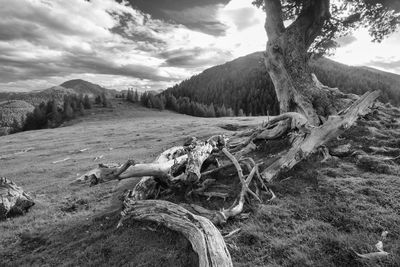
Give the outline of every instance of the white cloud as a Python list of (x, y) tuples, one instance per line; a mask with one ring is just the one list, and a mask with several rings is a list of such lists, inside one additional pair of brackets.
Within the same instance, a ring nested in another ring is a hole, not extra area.
[[(190, 21), (192, 12), (204, 12), (203, 24), (212, 23), (210, 30), (215, 30), (223, 24), (224, 30), (220, 36), (190, 29), (186, 26), (158, 20), (133, 8), (125, 3), (118, 3), (113, 0), (91, 0), (90, 2), (81, 0), (0, 0), (0, 90), (27, 90), (44, 88), (61, 83), (69, 79), (81, 78), (113, 88), (124, 89), (132, 86), (139, 89), (159, 89), (168, 87), (201, 71), (208, 67), (228, 61), (234, 58), (265, 49), (266, 37), (264, 27), (265, 13), (251, 4), (252, 0), (232, 0), (226, 5), (208, 5), (192, 10), (187, 10), (181, 14), (181, 20)], [(397, 67), (390, 68), (390, 64), (379, 64), (379, 62), (397, 62), (400, 58), (396, 51), (400, 38), (398, 34), (378, 44), (371, 43), (366, 31), (358, 31), (347, 45), (338, 49), (333, 59), (343, 63), (354, 65), (369, 65), (392, 71), (400, 72)], [(221, 24), (214, 24), (217, 19)]]
[(380, 63), (400, 61), (400, 53), (398, 53), (399, 49), (400, 33), (398, 32), (390, 36), (389, 36), (380, 43), (371, 42), (371, 38), (368, 33), (368, 29), (360, 29), (353, 34), (355, 39), (347, 45), (337, 49), (336, 54), (329, 58), (348, 65), (363, 66), (368, 66), (377, 68), (383, 70), (393, 72), (400, 74), (400, 69), (395, 67), (391, 67), (390, 64), (378, 64)]

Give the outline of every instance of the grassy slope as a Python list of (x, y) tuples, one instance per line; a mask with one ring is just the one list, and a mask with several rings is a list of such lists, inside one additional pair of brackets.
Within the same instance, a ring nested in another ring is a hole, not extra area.
[[(128, 158), (150, 161), (165, 148), (182, 143), (187, 136), (203, 137), (224, 132), (218, 124), (239, 121), (243, 124), (259, 123), (261, 118), (240, 118), (202, 119), (166, 112), (150, 111), (141, 107), (116, 104), (117, 108), (114, 112), (96, 111), (91, 115), (82, 118), (74, 125), (56, 129), (21, 133), (0, 138), (0, 175), (9, 177), (22, 186), (36, 198), (37, 205), (25, 216), (0, 223), (0, 261), (0, 265), (103, 265), (121, 265), (130, 263), (134, 266), (186, 266), (195, 263), (194, 256), (184, 238), (164, 228), (154, 225), (133, 222), (121, 229), (115, 229), (118, 217), (115, 204), (109, 206), (115, 192), (131, 186), (137, 180), (127, 181), (115, 188), (117, 183), (112, 183), (90, 188), (68, 187), (69, 181), (95, 165), (94, 157), (104, 154), (103, 162), (122, 162)], [(227, 231), (240, 227), (244, 230), (227, 242), (236, 266), (377, 266), (400, 266), (400, 180), (398, 175), (366, 172), (349, 159), (320, 164), (316, 159), (309, 159), (287, 175), (293, 177), (275, 185), (274, 189), (278, 197), (275, 201), (258, 205), (245, 210), (253, 212), (249, 220), (232, 220), (223, 231)], [(384, 249), (393, 255), (386, 260), (372, 263), (356, 260), (351, 249), (364, 253), (373, 251), (382, 230), (390, 231), (389, 237), (384, 243)], [(356, 129), (349, 132), (347, 137), (358, 143), (362, 133)], [(22, 154), (11, 155), (29, 147), (35, 147), (32, 151)], [(56, 164), (51, 162), (71, 156), (69, 161)], [(76, 152), (84, 148), (90, 149), (81, 153)], [(76, 205), (66, 204), (68, 200)]]
[[(71, 187), (67, 184), (79, 174), (95, 167), (98, 162), (124, 162), (128, 157), (141, 161), (152, 161), (156, 155), (173, 145), (182, 144), (185, 138), (192, 135), (202, 137), (225, 131), (216, 126), (220, 121), (213, 119), (201, 119), (168, 112), (153, 111), (133, 105), (115, 103), (116, 111), (108, 112), (103, 109), (93, 110), (94, 114), (80, 118), (71, 126), (59, 128), (18, 133), (0, 138), (0, 176), (6, 176), (20, 185), (35, 198), (36, 204), (30, 212), (24, 216), (0, 223), (0, 265), (41, 265), (46, 263), (52, 265), (93, 265), (120, 265), (130, 262), (134, 265), (153, 266), (187, 265), (189, 244), (181, 237), (165, 229), (155, 226), (149, 228), (162, 231), (155, 232), (146, 229), (147, 225), (135, 223), (123, 229), (115, 229), (118, 218), (118, 212), (105, 213), (117, 208), (109, 206), (114, 190), (120, 190), (129, 187), (121, 182), (119, 188), (115, 189), (116, 183), (112, 183), (90, 188)], [(31, 147), (35, 148), (27, 153), (12, 155), (14, 153)], [(51, 162), (67, 158), (71, 160), (55, 164)], [(103, 160), (95, 162), (94, 157), (104, 155)], [(82, 153), (77, 152), (85, 147), (90, 149)], [(125, 183), (135, 183), (137, 179)], [(76, 204), (71, 206), (68, 201)]]

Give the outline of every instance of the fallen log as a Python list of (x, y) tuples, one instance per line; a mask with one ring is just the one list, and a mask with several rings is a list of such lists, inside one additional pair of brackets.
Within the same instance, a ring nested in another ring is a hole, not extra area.
[[(140, 163), (136, 164), (133, 160), (128, 160), (124, 165), (113, 165), (99, 164), (98, 167), (84, 174), (71, 183), (76, 184), (89, 182), (93, 185), (106, 182), (113, 180), (120, 180), (135, 177), (151, 176), (158, 177), (168, 177), (169, 180), (174, 181), (180, 180), (195, 183), (200, 179), (201, 175), (200, 171), (203, 163), (211, 154), (215, 150), (225, 144), (226, 140), (224, 136), (214, 136), (205, 141), (201, 141), (195, 138), (193, 138), (183, 146), (179, 146), (173, 147), (161, 153), (153, 163)], [(184, 173), (174, 173), (181, 165), (185, 165)]]
[(233, 266), (230, 254), (227, 248), (224, 240), (221, 234), (211, 221), (204, 217), (195, 215), (179, 205), (167, 201), (159, 200), (146, 200), (142, 201), (132, 200), (124, 202), (125, 208), (122, 213), (122, 218), (118, 226), (120, 227), (128, 218), (140, 221), (149, 221), (158, 223), (182, 234), (189, 240), (195, 253), (197, 253), (199, 262), (199, 266), (203, 267), (216, 266)]
[(9, 217), (17, 215), (21, 215), (28, 211), (31, 207), (35, 204), (32, 198), (13, 182), (3, 177), (0, 177), (0, 220), (3, 220)]

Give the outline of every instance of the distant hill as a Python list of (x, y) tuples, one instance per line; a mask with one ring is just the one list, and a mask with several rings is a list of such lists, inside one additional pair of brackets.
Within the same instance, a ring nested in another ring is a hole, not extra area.
[[(263, 61), (262, 52), (257, 52), (217, 66), (212, 67), (186, 80), (179, 84), (167, 89), (163, 94), (171, 94), (178, 98), (188, 97), (192, 101), (206, 104), (223, 105), (231, 107), (237, 115), (241, 108), (245, 114), (260, 115), (277, 114), (278, 110), (278, 105), (275, 94), (273, 85), (266, 71)], [(361, 94), (369, 90), (374, 90), (378, 89), (382, 91), (381, 101), (386, 102), (390, 102), (396, 105), (400, 105), (400, 75), (385, 72), (370, 68), (360, 67), (352, 67), (324, 58), (310, 62), (311, 67), (321, 81), (325, 84), (332, 87), (337, 87), (344, 92), (349, 92)]]
[(92, 96), (100, 95), (100, 94), (104, 93), (107, 95), (111, 95), (117, 93), (117, 91), (115, 90), (107, 89), (98, 85), (84, 80), (78, 79), (73, 79), (75, 80), (70, 80), (63, 83), (59, 86), (66, 88), (71, 89), (77, 93), (78, 94), (82, 94)]
[(60, 85), (52, 87), (47, 89), (28, 92), (19, 93), (7, 92), (0, 92), (0, 101), (11, 100), (22, 100), (27, 102), (35, 106), (43, 102), (53, 99), (57, 102), (61, 102), (65, 94), (66, 95), (78, 94), (88, 95), (92, 97), (99, 95), (103, 93), (109, 97), (113, 96), (118, 92), (115, 90), (111, 90), (104, 88), (99, 85), (95, 84), (79, 79), (75, 79), (64, 82)]
[(26, 117), (26, 115), (34, 110), (34, 106), (24, 101), (20, 100), (13, 100), (11, 101), (6, 101), (0, 102), (0, 136), (8, 134), (16, 128), (22, 127), (22, 124)]

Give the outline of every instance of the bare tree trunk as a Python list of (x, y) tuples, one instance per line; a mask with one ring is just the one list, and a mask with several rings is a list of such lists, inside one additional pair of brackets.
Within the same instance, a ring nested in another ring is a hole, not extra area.
[(324, 22), (329, 16), (329, 0), (311, 1), (308, 8), (304, 6), (304, 10), (299, 16), (289, 27), (285, 28), (283, 24), (282, 13), (282, 8), (280, 0), (267, 0), (265, 6), (267, 15), (265, 27), (268, 37), (264, 63), (274, 85), (280, 108), (280, 114), (292, 111), (301, 113), (305, 115), (311, 124), (316, 125), (320, 124), (322, 117), (326, 117), (336, 111), (328, 95), (328, 91), (323, 90), (314, 83), (312, 77), (308, 63), (308, 49), (321, 30)]

